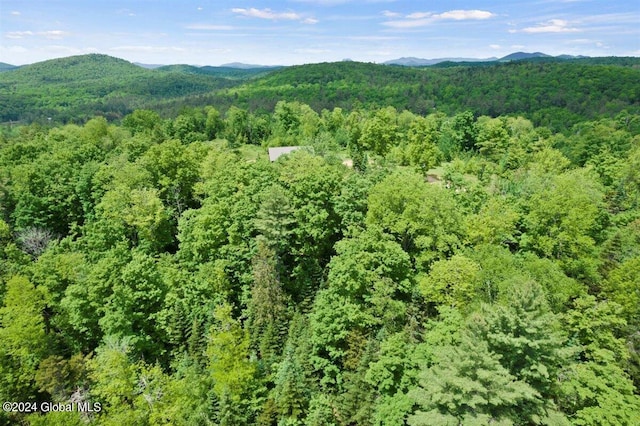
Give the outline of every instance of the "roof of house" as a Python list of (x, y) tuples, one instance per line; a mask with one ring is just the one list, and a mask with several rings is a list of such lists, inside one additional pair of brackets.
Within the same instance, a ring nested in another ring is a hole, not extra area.
[(303, 147), (300, 146), (287, 146), (283, 147), (278, 147), (268, 148), (269, 158), (271, 162), (275, 161), (281, 156), (285, 154), (287, 154), (299, 149)]

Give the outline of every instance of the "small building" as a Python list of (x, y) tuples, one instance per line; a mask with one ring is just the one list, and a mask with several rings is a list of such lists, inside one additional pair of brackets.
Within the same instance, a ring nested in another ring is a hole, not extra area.
[(272, 162), (276, 161), (279, 157), (285, 154), (288, 154), (301, 148), (303, 147), (299, 146), (286, 146), (284, 147), (278, 147), (268, 148), (268, 152), (270, 161)]

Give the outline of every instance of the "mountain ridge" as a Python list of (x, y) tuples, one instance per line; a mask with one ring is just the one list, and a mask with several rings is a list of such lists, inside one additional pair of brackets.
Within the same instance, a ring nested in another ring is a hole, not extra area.
[(168, 66), (153, 70), (145, 69), (125, 60), (104, 55), (93, 54), (46, 61), (0, 73), (0, 122), (15, 121), (31, 122), (51, 118), (56, 122), (81, 121), (100, 114), (111, 120), (117, 120), (137, 108), (157, 109), (164, 116), (173, 116), (183, 108), (211, 105), (223, 111), (233, 106), (259, 112), (271, 111), (278, 100), (296, 100), (306, 103), (318, 111), (338, 107), (348, 110), (364, 104), (387, 105), (423, 114), (436, 110), (453, 114), (462, 110), (469, 110), (480, 115), (523, 114), (537, 114), (536, 123), (545, 123), (557, 116), (566, 125), (595, 111), (617, 112), (625, 108), (635, 112), (640, 106), (634, 94), (640, 71), (640, 58), (593, 58), (566, 60), (537, 57), (526, 60), (497, 61), (481, 63), (443, 63), (429, 67), (407, 67), (361, 62), (337, 62), (289, 66), (278, 69), (262, 69), (244, 70), (221, 67)]
[[(554, 56), (541, 52), (533, 52), (533, 53), (518, 51), (502, 57), (474, 58), (460, 57), (424, 58), (410, 56), (397, 58), (382, 62), (380, 64), (387, 65), (416, 66), (415, 67), (436, 65), (444, 62), (463, 63), (469, 63), (498, 62), (537, 59), (542, 58), (564, 60), (591, 58), (588, 56), (563, 54)], [(76, 58), (85, 56), (110, 57), (117, 59), (147, 70), (166, 69), (168, 67), (174, 67), (178, 66), (189, 67), (206, 71), (210, 69), (228, 69), (251, 70), (257, 69), (272, 70), (299, 65), (271, 65), (253, 64), (238, 62), (232, 62), (219, 65), (164, 64), (149, 64), (137, 62), (132, 62), (108, 55), (94, 53), (96, 54), (80, 55), (70, 56), (35, 62), (27, 65), (17, 66), (6, 63), (0, 62), (0, 71), (11, 70), (40, 63), (45, 63), (51, 61), (64, 60), (70, 58)], [(361, 62), (348, 59), (333, 62)]]

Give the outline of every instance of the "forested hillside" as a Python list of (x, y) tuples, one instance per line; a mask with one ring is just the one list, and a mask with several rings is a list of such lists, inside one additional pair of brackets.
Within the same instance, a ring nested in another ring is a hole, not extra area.
[(473, 65), (442, 68), (410, 68), (348, 62), (307, 65), (287, 68), (239, 88), (229, 89), (229, 102), (242, 102), (253, 108), (272, 108), (278, 99), (298, 100), (307, 103), (317, 110), (336, 107), (348, 109), (358, 105), (377, 106), (392, 106), (421, 114), (441, 111), (451, 115), (464, 110), (470, 110), (476, 114), (493, 116), (513, 114), (526, 116), (537, 124), (560, 130), (567, 129), (579, 121), (614, 115), (625, 109), (636, 112), (640, 110), (640, 95), (638, 82), (640, 78), (640, 60), (634, 60), (632, 66), (584, 64), (580, 62), (515, 62), (485, 66)]
[(50, 117), (54, 123), (82, 123), (95, 115), (105, 116), (111, 121), (118, 121), (138, 107), (157, 110), (164, 117), (175, 117), (185, 106), (198, 107), (213, 105), (223, 113), (232, 105), (256, 113), (270, 113), (279, 100), (304, 102), (317, 111), (339, 107), (345, 110), (364, 107), (368, 109), (389, 106), (423, 115), (439, 111), (451, 115), (467, 110), (479, 115), (497, 116), (506, 115), (526, 117), (536, 125), (565, 133), (581, 121), (614, 117), (623, 111), (635, 114), (640, 110), (640, 58), (596, 58), (561, 60), (554, 58), (540, 58), (502, 63), (440, 64), (436, 67), (413, 68), (353, 62), (314, 64), (281, 68), (242, 69), (222, 67), (199, 67), (176, 65), (149, 70), (118, 59), (102, 55), (88, 55), (43, 62), (0, 74), (0, 122), (14, 121), (47, 123)]
[[(207, 99), (224, 101), (162, 118), (157, 111), (137, 109), (115, 124), (98, 115), (81, 125), (28, 125), (2, 129), (0, 146), (0, 400), (30, 403), (0, 412), (0, 424), (61, 425), (640, 425), (640, 126), (637, 67), (507, 63), (495, 69), (408, 69), (342, 62), (289, 68)], [(296, 144), (304, 148), (269, 163), (266, 147)], [(91, 88), (79, 83), (76, 89), (92, 103)], [(72, 412), (50, 410), (51, 404), (71, 404)], [(140, 84), (151, 76), (140, 68)], [(68, 83), (46, 87), (73, 90)]]
[(50, 118), (55, 122), (72, 122), (83, 123), (95, 115), (102, 115), (111, 120), (120, 119), (137, 108), (157, 104), (167, 99), (180, 99), (189, 95), (208, 93), (214, 90), (233, 85), (233, 81), (227, 78), (210, 75), (187, 74), (183, 72), (162, 71), (145, 69), (123, 60), (103, 55), (93, 54), (46, 61), (0, 73), (0, 122), (17, 121), (22, 123), (45, 122)]

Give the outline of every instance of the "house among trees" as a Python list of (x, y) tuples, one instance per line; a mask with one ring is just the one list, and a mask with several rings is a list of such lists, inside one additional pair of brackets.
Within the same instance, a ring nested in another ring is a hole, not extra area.
[(268, 148), (269, 158), (271, 162), (272, 162), (276, 161), (279, 157), (285, 154), (288, 154), (292, 152), (301, 148), (303, 148), (300, 146), (287, 146), (283, 147), (278, 147)]

